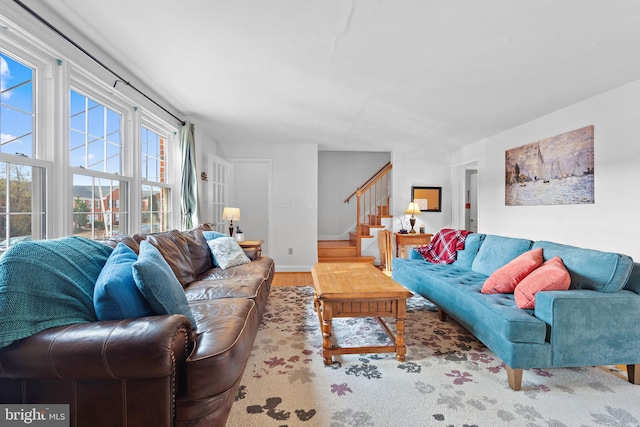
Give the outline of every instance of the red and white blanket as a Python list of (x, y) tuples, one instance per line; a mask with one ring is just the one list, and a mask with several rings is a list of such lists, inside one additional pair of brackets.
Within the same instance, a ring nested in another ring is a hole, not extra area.
[(457, 251), (464, 249), (465, 241), (467, 236), (472, 231), (449, 229), (442, 229), (433, 236), (430, 244), (416, 249), (422, 256), (425, 260), (434, 263), (438, 263), (449, 264), (454, 262), (457, 258)]

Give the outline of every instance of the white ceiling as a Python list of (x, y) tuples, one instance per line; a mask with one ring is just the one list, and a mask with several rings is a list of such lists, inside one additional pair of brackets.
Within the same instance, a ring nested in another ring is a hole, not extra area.
[[(223, 143), (246, 142), (319, 143), (320, 149), (385, 151), (395, 148), (450, 145), (458, 148), (640, 78), (640, 1), (634, 0), (249, 0), (55, 0), (46, 4), (76, 29), (119, 60), (131, 75), (125, 76), (133, 84), (144, 82), (203, 130)], [(47, 17), (42, 0), (25, 0), (27, 5)]]

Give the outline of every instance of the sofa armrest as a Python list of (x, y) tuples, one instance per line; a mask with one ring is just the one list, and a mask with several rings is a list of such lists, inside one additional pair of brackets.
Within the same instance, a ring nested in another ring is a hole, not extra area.
[(541, 292), (537, 294), (534, 313), (536, 317), (546, 322), (548, 326), (548, 340), (552, 347), (553, 366), (576, 366), (618, 364), (636, 364), (640, 362), (640, 296), (631, 291), (603, 292), (588, 290), (570, 290)]
[(142, 318), (76, 324), (48, 329), (30, 337), (26, 338), (0, 350), (0, 377), (6, 378), (35, 379), (70, 379), (87, 380), (159, 378), (172, 375), (176, 368), (186, 360), (191, 341), (191, 325), (187, 317), (180, 315), (162, 315)]

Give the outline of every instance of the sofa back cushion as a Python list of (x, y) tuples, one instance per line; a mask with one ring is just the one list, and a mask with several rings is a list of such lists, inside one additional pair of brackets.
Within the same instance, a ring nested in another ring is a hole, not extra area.
[(457, 256), (456, 260), (452, 264), (465, 269), (471, 269), (473, 261), (477, 254), (484, 239), (486, 235), (477, 233), (472, 233), (466, 236), (465, 242), (464, 249), (457, 251)]
[(531, 249), (532, 241), (525, 239), (508, 237), (493, 235), (486, 235), (471, 266), (473, 271), (489, 276), (498, 269), (523, 253)]
[(166, 232), (144, 235), (134, 235), (134, 238), (138, 241), (146, 240), (158, 249), (164, 259), (169, 265), (178, 280), (183, 287), (195, 280), (196, 276), (191, 259), (188, 240), (183, 233), (177, 230), (172, 230)]
[(207, 244), (207, 240), (204, 236), (205, 229), (201, 226), (184, 232), (183, 233), (187, 240), (193, 268), (195, 275), (197, 276), (206, 271), (214, 267), (211, 254)]
[(571, 284), (570, 289), (586, 289), (604, 292), (614, 292), (623, 288), (629, 279), (633, 265), (633, 261), (629, 256), (611, 252), (604, 252), (545, 241), (538, 241), (532, 247), (537, 248), (542, 248), (545, 261), (557, 256), (561, 258), (571, 277)]

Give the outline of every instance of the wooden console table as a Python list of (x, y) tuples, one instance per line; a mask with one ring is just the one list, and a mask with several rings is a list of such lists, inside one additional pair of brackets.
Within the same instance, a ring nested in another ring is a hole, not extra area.
[[(396, 241), (396, 257), (400, 257), (404, 258), (405, 254), (405, 250), (404, 249), (405, 245), (426, 245), (430, 243), (433, 236), (433, 234), (425, 233), (407, 233), (405, 234), (396, 232), (394, 233)], [(400, 248), (400, 256), (398, 253)]]

